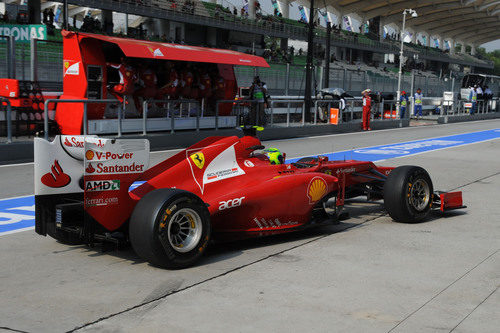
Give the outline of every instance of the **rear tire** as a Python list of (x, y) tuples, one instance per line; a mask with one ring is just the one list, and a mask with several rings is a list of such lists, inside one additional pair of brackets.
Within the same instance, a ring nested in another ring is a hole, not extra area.
[(433, 190), (433, 185), (429, 175), (425, 169), (417, 166), (400, 166), (391, 171), (384, 185), (384, 207), (394, 221), (408, 223), (415, 223), (424, 220), (427, 216), (431, 209)]
[(151, 192), (142, 198), (134, 209), (130, 219), (129, 236), (133, 248), (138, 255), (155, 266), (172, 269), (183, 268), (193, 265), (204, 253), (209, 243), (211, 230), (209, 212), (202, 200), (190, 192), (174, 189), (159, 189)]

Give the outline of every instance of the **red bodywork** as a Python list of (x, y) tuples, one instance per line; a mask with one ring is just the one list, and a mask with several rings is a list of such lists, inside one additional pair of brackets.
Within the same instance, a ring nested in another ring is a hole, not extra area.
[[(313, 208), (326, 196), (337, 195), (337, 205), (343, 205), (344, 193), (355, 185), (383, 179), (393, 168), (375, 166), (372, 162), (358, 161), (329, 161), (321, 157), (318, 162), (310, 167), (300, 168), (293, 164), (271, 165), (265, 155), (253, 153), (253, 147), (262, 145), (258, 139), (252, 136), (234, 137), (210, 137), (158, 164), (137, 177), (125, 174), (120, 179), (122, 186), (119, 205), (97, 206), (86, 209), (94, 218), (108, 230), (116, 230), (128, 219), (135, 205), (141, 198), (152, 190), (164, 188), (175, 188), (185, 190), (195, 194), (207, 204), (214, 232), (223, 233), (272, 233), (292, 230), (310, 223)], [(134, 181), (146, 181), (141, 185), (127, 194), (127, 188)], [(86, 196), (93, 194), (99, 196), (106, 195), (106, 192), (89, 192)], [(92, 176), (93, 181), (107, 176)], [(369, 170), (375, 170), (375, 174)]]
[[(54, 99), (59, 97), (59, 93), (52, 92), (45, 93), (41, 96), (34, 96), (31, 92), (23, 90), (22, 83), (26, 81), (21, 81), (16, 79), (12, 79), (0, 78), (0, 97), (3, 97), (9, 100), (13, 108), (31, 108), (35, 111), (41, 112), (44, 108), (43, 101), (45, 99)], [(49, 110), (53, 110), (55, 106), (53, 102), (48, 104)], [(42, 101), (38, 106), (35, 100)]]

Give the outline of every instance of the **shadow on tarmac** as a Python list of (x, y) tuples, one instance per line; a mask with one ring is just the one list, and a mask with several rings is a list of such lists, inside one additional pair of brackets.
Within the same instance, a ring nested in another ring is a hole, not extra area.
[[(208, 248), (206, 253), (196, 266), (201, 266), (231, 259), (239, 256), (248, 250), (287, 243), (302, 241), (300, 244), (292, 245), (286, 250), (305, 243), (337, 233), (346, 231), (354, 227), (361, 227), (364, 223), (384, 215), (383, 210), (383, 203), (379, 202), (368, 202), (360, 200), (350, 200), (346, 202), (346, 207), (345, 211), (349, 212), (349, 221), (358, 221), (356, 222), (348, 222), (338, 221), (331, 224), (317, 226), (291, 232), (259, 237), (225, 241), (217, 241), (212, 243)], [(82, 245), (70, 246), (65, 250), (57, 252), (62, 252), (79, 250), (91, 257), (98, 257), (104, 255), (110, 255), (116, 257), (133, 265), (144, 263), (145, 261), (138, 257), (130, 245), (117, 249), (109, 250), (103, 249), (99, 243), (93, 247)]]

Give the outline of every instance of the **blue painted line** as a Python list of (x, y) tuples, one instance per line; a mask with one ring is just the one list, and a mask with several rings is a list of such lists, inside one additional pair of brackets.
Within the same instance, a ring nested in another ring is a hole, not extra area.
[(16, 230), (34, 227), (35, 222), (34, 201), (34, 196), (23, 197), (0, 200), (0, 235), (9, 233)]
[[(331, 160), (339, 160), (350, 159), (375, 162), (388, 159), (407, 156), (475, 143), (487, 141), (500, 138), (500, 129), (490, 130), (435, 138), (412, 141), (401, 143), (369, 147), (324, 154)], [(34, 196), (14, 198), (0, 200), (0, 236), (6, 234), (34, 227), (35, 220), (34, 203)], [(288, 159), (288, 163), (297, 161), (300, 158)]]
[[(331, 160), (350, 160), (371, 161), (375, 162), (388, 159), (414, 155), (426, 152), (486, 141), (500, 138), (500, 129), (490, 130), (428, 139), (419, 140), (393, 144), (376, 146), (364, 148), (356, 148), (349, 150), (332, 153), (321, 154), (327, 157)], [(286, 161), (289, 162), (295, 162), (300, 158), (295, 158)]]

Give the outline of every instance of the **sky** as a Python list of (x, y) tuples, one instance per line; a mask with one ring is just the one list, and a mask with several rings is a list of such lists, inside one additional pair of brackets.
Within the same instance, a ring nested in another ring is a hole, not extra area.
[(497, 39), (497, 40), (483, 44), (480, 46), (485, 48), (487, 52), (491, 52), (495, 50), (500, 50), (500, 39)]

